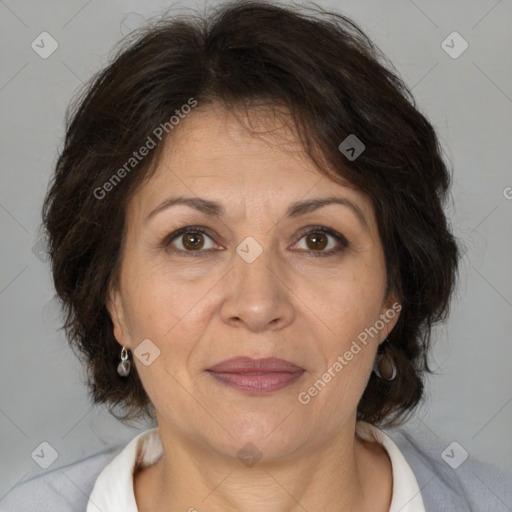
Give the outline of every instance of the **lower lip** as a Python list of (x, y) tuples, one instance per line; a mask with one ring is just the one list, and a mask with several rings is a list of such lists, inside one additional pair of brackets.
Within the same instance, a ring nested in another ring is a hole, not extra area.
[(299, 379), (303, 375), (304, 370), (294, 372), (281, 372), (259, 373), (245, 373), (209, 372), (217, 381), (237, 389), (244, 392), (256, 394), (264, 394), (276, 391), (290, 385)]

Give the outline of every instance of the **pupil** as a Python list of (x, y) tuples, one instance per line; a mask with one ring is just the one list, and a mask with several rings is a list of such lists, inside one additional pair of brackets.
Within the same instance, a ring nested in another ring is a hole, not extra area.
[(324, 234), (318, 233), (316, 234), (309, 235), (309, 240), (313, 242), (313, 247), (317, 249), (321, 249), (325, 248), (326, 244), (326, 238)]
[(185, 247), (194, 249), (202, 246), (200, 238), (200, 235), (196, 233), (192, 233), (194, 234), (189, 234), (185, 236), (185, 240), (184, 245)]

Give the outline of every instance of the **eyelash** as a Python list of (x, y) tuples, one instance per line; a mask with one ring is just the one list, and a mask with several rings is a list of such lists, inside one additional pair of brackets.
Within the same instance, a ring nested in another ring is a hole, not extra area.
[[(349, 244), (347, 240), (344, 236), (333, 230), (322, 226), (308, 226), (306, 232), (302, 231), (299, 240), (310, 234), (322, 233), (331, 236), (336, 239), (341, 247), (325, 251), (320, 250), (318, 251), (313, 250), (307, 251), (314, 257), (325, 257), (334, 256), (346, 249)], [(159, 247), (167, 250), (174, 240), (187, 233), (197, 233), (213, 238), (207, 233), (208, 229), (202, 226), (186, 226), (175, 231), (168, 235), (159, 243)], [(201, 257), (202, 254), (210, 252), (210, 250), (186, 251), (179, 249), (171, 249), (171, 252), (180, 255), (195, 257)]]

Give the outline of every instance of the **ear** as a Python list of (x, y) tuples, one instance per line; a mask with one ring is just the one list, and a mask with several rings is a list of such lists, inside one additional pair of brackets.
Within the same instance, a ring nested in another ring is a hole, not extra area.
[(128, 333), (125, 323), (125, 315), (120, 292), (117, 286), (113, 285), (109, 285), (106, 302), (106, 306), (111, 318), (113, 325), (113, 333), (118, 343), (122, 346), (126, 346), (130, 348)]
[(393, 329), (398, 321), (402, 307), (401, 303), (397, 299), (396, 295), (391, 293), (384, 303), (381, 313), (380, 318), (383, 322), (384, 326), (380, 333), (381, 339), (379, 344), (383, 343), (387, 338), (390, 333)]

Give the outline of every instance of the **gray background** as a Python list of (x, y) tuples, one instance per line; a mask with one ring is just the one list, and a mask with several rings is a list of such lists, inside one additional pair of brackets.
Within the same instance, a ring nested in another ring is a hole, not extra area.
[[(512, 358), (512, 232), (511, 225), (512, 203), (512, 130), (511, 1), (348, 0), (341, 2), (319, 0), (319, 5), (336, 9), (354, 19), (386, 53), (413, 91), (419, 105), (437, 129), (455, 171), (453, 201), (448, 210), (455, 233), (465, 243), (460, 285), (449, 322), (437, 331), (433, 366), (440, 374), (430, 379), (425, 402), (412, 419), (410, 424), (430, 431), (448, 444), (456, 440), (470, 455), (506, 468), (512, 468), (512, 380), (510, 366)], [(115, 43), (132, 29), (169, 6), (192, 7), (203, 3), (175, 3), (144, 0), (118, 1), (28, 1), (0, 0), (1, 54), (0, 82), (1, 142), (0, 220), (2, 241), (0, 272), (1, 354), (0, 361), (0, 500), (14, 484), (43, 472), (30, 455), (41, 442), (48, 441), (59, 454), (51, 470), (101, 450), (106, 444), (126, 442), (147, 425), (132, 429), (123, 426), (101, 409), (89, 405), (80, 364), (67, 345), (63, 333), (57, 331), (58, 315), (47, 262), (36, 257), (32, 248), (38, 243), (41, 202), (64, 135), (64, 110), (80, 85), (105, 64)], [(47, 60), (40, 57), (30, 45), (45, 30), (58, 42), (58, 48)], [(440, 45), (455, 30), (470, 44), (464, 53), (453, 60)]]

